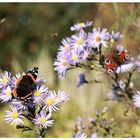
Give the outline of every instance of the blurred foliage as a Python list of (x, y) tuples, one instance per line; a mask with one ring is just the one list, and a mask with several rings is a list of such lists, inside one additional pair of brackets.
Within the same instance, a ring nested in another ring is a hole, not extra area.
[[(1, 70), (7, 70), (12, 72), (13, 74), (25, 70), (30, 69), (34, 66), (39, 66), (39, 76), (46, 78), (49, 87), (64, 90), (69, 94), (70, 100), (62, 107), (60, 112), (56, 116), (54, 125), (48, 132), (48, 137), (70, 137), (73, 135), (75, 119), (78, 115), (86, 119), (96, 111), (96, 107), (101, 108), (106, 104), (102, 101), (102, 97), (109, 91), (110, 85), (110, 81), (105, 80), (103, 84), (87, 85), (78, 89), (76, 87), (77, 78), (77, 73), (79, 70), (69, 72), (65, 80), (59, 80), (55, 72), (53, 72), (53, 61), (56, 55), (58, 47), (61, 43), (62, 38), (65, 36), (70, 36), (70, 26), (77, 22), (83, 21), (84, 22), (88, 20), (94, 22), (94, 27), (105, 27), (109, 29), (109, 31), (114, 30), (123, 34), (123, 40), (122, 44), (130, 51), (132, 56), (136, 57), (140, 52), (140, 46), (139, 48), (140, 40), (139, 38), (140, 34), (140, 3), (42, 3), (38, 4), (32, 3), (8, 4), (0, 3), (0, 47), (1, 51), (0, 56), (0, 66)], [(127, 130), (139, 136), (140, 126), (136, 126), (136, 120), (134, 120), (134, 114), (129, 112), (127, 118), (122, 114), (126, 107), (122, 104), (117, 104), (113, 102), (109, 102), (108, 105), (111, 109), (110, 113), (114, 115), (122, 130)], [(36, 137), (31, 133), (25, 133), (22, 135), (20, 131), (11, 126), (7, 125), (4, 121), (4, 113), (7, 106), (1, 108), (0, 125), (4, 127), (0, 131), (0, 137)], [(88, 77), (100, 77), (105, 76), (98, 73), (90, 73), (89, 71)], [(137, 89), (140, 87), (137, 84)]]

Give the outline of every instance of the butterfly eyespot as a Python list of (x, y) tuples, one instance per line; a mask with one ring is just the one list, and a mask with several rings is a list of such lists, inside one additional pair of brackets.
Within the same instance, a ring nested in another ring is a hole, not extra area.
[(114, 71), (112, 69), (108, 69), (107, 73), (110, 74)]
[(105, 62), (106, 65), (108, 65), (112, 62), (110, 60), (106, 59)]
[(120, 55), (121, 53), (118, 49), (116, 52), (117, 55)]

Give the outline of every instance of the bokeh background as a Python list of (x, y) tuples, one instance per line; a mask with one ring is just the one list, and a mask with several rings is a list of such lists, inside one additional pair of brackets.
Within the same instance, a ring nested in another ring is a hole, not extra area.
[[(31, 69), (35, 66), (39, 66), (39, 77), (43, 77), (47, 79), (47, 86), (51, 89), (59, 90), (60, 89), (65, 91), (69, 94), (70, 100), (61, 106), (61, 110), (55, 114), (55, 122), (52, 128), (48, 130), (47, 137), (72, 137), (76, 118), (80, 115), (85, 120), (87, 120), (88, 116), (92, 116), (97, 108), (100, 110), (104, 105), (109, 106), (110, 109), (109, 114), (114, 117), (119, 124), (122, 131), (130, 131), (140, 136), (140, 127), (135, 124), (137, 124), (133, 114), (130, 111), (127, 116), (122, 115), (126, 106), (122, 103), (117, 104), (117, 102), (113, 101), (106, 102), (101, 99), (109, 92), (111, 85), (111, 81), (104, 77), (104, 83), (100, 84), (90, 84), (76, 89), (76, 85), (78, 80), (78, 74), (82, 70), (72, 70), (67, 73), (66, 79), (60, 80), (54, 71), (53, 64), (58, 48), (63, 38), (71, 35), (70, 28), (74, 23), (80, 22), (93, 21), (95, 27), (103, 27), (108, 28), (109, 31), (113, 30), (123, 34), (122, 44), (129, 50), (134, 58), (140, 53), (140, 3), (39, 3), (22, 3), (18, 4), (14, 3), (0, 3), (0, 67), (2, 71), (5, 70), (9, 71), (13, 74)], [(4, 122), (4, 116), (7, 105), (0, 104), (0, 137), (35, 137), (34, 133), (28, 132), (21, 134), (21, 130), (16, 130), (14, 127)], [(98, 73), (88, 72), (88, 78), (101, 78), (105, 75)], [(136, 85), (137, 91), (140, 86)]]

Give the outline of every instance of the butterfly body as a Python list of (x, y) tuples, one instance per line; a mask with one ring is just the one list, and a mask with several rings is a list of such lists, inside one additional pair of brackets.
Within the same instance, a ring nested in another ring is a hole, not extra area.
[(38, 72), (38, 68), (36, 67), (34, 67), (34, 69), (30, 71), (27, 72), (26, 75), (21, 76), (17, 81), (16, 85), (16, 89), (15, 87), (13, 91), (13, 96), (18, 98), (22, 100), (24, 100), (31, 96), (33, 92), (36, 88), (36, 80)]

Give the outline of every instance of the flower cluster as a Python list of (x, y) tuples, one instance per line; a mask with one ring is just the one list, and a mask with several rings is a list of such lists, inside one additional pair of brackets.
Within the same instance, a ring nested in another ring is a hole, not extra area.
[[(121, 132), (118, 126), (115, 122), (115, 119), (114, 118), (108, 119), (107, 117), (108, 107), (104, 106), (106, 107), (103, 107), (102, 111), (96, 110), (94, 117), (90, 117), (88, 118), (88, 122), (89, 122), (87, 126), (86, 126), (83, 124), (83, 120), (79, 117), (77, 118), (75, 126), (75, 133), (74, 137), (77, 138), (84, 138), (88, 137), (92, 138), (107, 137), (115, 137), (118, 133), (121, 134)], [(87, 133), (88, 135), (85, 134)]]
[[(56, 70), (57, 71), (60, 78), (64, 79), (67, 71), (74, 68), (79, 67), (83, 67), (87, 68), (94, 69), (94, 63), (99, 62), (100, 65), (109, 72), (115, 69), (115, 71), (113, 72), (119, 73), (126, 72), (130, 70), (133, 66), (132, 59), (129, 55), (124, 49), (124, 48), (120, 43), (122, 36), (119, 32), (117, 33), (116, 34), (113, 30), (110, 34), (106, 28), (100, 29), (102, 28), (93, 28), (91, 32), (87, 32), (86, 33), (85, 28), (91, 26), (92, 22), (87, 21), (89, 22), (83, 23), (78, 23), (71, 27), (71, 31), (75, 31), (75, 34), (72, 34), (71, 37), (67, 37), (62, 40), (62, 44), (60, 47), (55, 60), (54, 65), (54, 70)], [(111, 49), (111, 48), (116, 50), (116, 56), (110, 57), (110, 64), (106, 66), (109, 62), (105, 61), (106, 59), (106, 55), (102, 52), (103, 48), (107, 48)], [(113, 45), (114, 41), (118, 43), (118, 45)], [(120, 61), (117, 60), (120, 59)]]
[(25, 73), (21, 74), (16, 74), (16, 77), (11, 76), (11, 73), (10, 73), (6, 71), (0, 75), (0, 98), (1, 102), (6, 103), (10, 103), (10, 110), (6, 112), (5, 120), (7, 123), (11, 123), (13, 125), (17, 125), (18, 128), (26, 128), (24, 127), (20, 127), (18, 126), (25, 125), (25, 119), (26, 119), (35, 125), (36, 125), (39, 130), (39, 135), (42, 136), (42, 130), (45, 131), (45, 129), (52, 126), (54, 119), (53, 121), (52, 116), (53, 112), (55, 112), (59, 110), (59, 106), (69, 99), (67, 94), (63, 91), (61, 91), (59, 90), (58, 92), (54, 91), (49, 91), (48, 87), (46, 86), (45, 79), (37, 79), (36, 82), (36, 88), (33, 92), (31, 96), (25, 100), (20, 100), (19, 98), (15, 98), (13, 95), (13, 90), (16, 86), (17, 81), (18, 81), (21, 76), (25, 75)]

